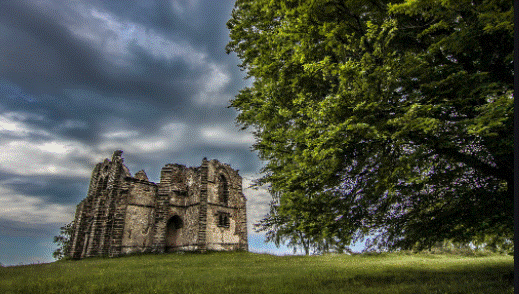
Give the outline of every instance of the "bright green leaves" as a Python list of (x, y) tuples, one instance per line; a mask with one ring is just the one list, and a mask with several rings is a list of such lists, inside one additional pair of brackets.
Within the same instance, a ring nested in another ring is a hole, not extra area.
[(508, 129), (506, 124), (513, 120), (513, 103), (514, 101), (512, 93), (507, 93), (477, 108), (480, 114), (474, 119), (474, 123), (469, 126), (468, 129), (469, 134), (485, 137), (494, 137)]
[(372, 55), (379, 57), (384, 57), (387, 50), (391, 50), (389, 46), (391, 41), (395, 34), (397, 29), (396, 25), (396, 21), (392, 19), (386, 19), (380, 26), (370, 21), (366, 23), (367, 28), (366, 33), (361, 39), (361, 44), (368, 44), (372, 49)]
[[(267, 229), (280, 230), (271, 236), (284, 237), (301, 243), (342, 241), (343, 245), (353, 240), (352, 224), (357, 224), (361, 235), (372, 230), (384, 233), (385, 245), (396, 247), (431, 242), (430, 229), (437, 225), (441, 226), (434, 238), (450, 238), (463, 227), (462, 238), (470, 238), (479, 228), (475, 211), (481, 211), (481, 219), (489, 225), (493, 206), (505, 211), (502, 220), (511, 214), (510, 194), (511, 174), (513, 119), (513, 30), (511, 1), (491, 0), (477, 2), (465, 0), (417, 0), (400, 2), (348, 0), (297, 1), (293, 0), (274, 1), (266, 0), (238, 1), (228, 24), (231, 38), (226, 50), (236, 52), (242, 61), (241, 66), (254, 81), (252, 86), (241, 91), (231, 103), (239, 112), (237, 120), (243, 127), (254, 126), (257, 142), (253, 147), (266, 162), (262, 182), (271, 184), (272, 191), (280, 200), (264, 223)], [(460, 204), (471, 208), (458, 218), (452, 216)], [(481, 200), (482, 195), (495, 195), (489, 200)], [(446, 218), (456, 219), (456, 223), (449, 226)]]
[(391, 135), (394, 140), (399, 140), (400, 138), (407, 137), (411, 133), (418, 133), (425, 136), (437, 135), (444, 122), (436, 118), (428, 116), (432, 112), (437, 112), (434, 106), (429, 105), (412, 104), (405, 109), (407, 109), (403, 115), (397, 118), (390, 120), (389, 124), (396, 126), (398, 130)]

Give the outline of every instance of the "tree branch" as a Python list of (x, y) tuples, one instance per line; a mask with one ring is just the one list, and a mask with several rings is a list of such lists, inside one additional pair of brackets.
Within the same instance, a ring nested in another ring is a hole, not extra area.
[(492, 176), (496, 178), (504, 180), (508, 182), (513, 182), (513, 170), (509, 171), (504, 168), (495, 167), (487, 163), (483, 162), (474, 156), (464, 153), (460, 152), (458, 148), (433, 146), (431, 147), (440, 155), (444, 155), (452, 159), (465, 164), (473, 168), (486, 175)]

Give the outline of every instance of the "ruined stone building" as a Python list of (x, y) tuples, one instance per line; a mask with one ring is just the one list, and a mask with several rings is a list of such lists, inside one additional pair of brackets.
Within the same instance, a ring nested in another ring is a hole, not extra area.
[(179, 250), (188, 251), (223, 250), (248, 250), (246, 215), (246, 200), (242, 192), (242, 180), (237, 171), (232, 169), (228, 164), (223, 164), (216, 160), (209, 161), (204, 158), (200, 167), (188, 167), (177, 164), (168, 164), (162, 168), (159, 184), (149, 181), (145, 172), (141, 170), (132, 176), (128, 168), (123, 164), (122, 151), (115, 151), (111, 161), (107, 159), (96, 165), (92, 173), (87, 197), (77, 205), (69, 255), (75, 259), (96, 256), (115, 256), (137, 252), (167, 252)]

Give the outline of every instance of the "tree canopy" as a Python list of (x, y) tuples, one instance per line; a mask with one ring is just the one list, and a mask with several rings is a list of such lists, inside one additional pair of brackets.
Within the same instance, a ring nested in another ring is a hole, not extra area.
[(491, 236), (513, 237), (513, 1), (425, 0), (390, 1), (330, 0), (237, 0), (228, 24), (231, 39), (226, 48), (228, 53), (235, 52), (242, 61), (240, 66), (253, 81), (251, 86), (241, 90), (230, 105), (239, 111), (237, 121), (244, 128), (252, 128), (256, 139), (254, 148), (266, 163), (260, 183), (269, 185), (273, 200), (270, 213), (259, 225), (267, 234), (268, 240), (311, 240), (315, 243), (348, 245), (359, 237), (376, 234), (374, 244), (386, 248), (423, 248), (447, 239), (462, 243)]

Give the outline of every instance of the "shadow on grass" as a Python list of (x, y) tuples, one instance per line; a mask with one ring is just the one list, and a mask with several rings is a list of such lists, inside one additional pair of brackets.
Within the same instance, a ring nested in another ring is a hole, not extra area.
[[(340, 270), (333, 273), (330, 272), (324, 276), (318, 278), (321, 290), (316, 293), (327, 293), (326, 288), (329, 290), (336, 289), (348, 293), (355, 288), (357, 293), (369, 293), (382, 291), (384, 293), (504, 293), (513, 293), (513, 265), (506, 265), (484, 266), (480, 266), (464, 266), (457, 269), (428, 269), (404, 268), (378, 271), (374, 273), (361, 273), (350, 276), (341, 276)], [(305, 284), (309, 284), (305, 278), (293, 281), (305, 289)]]

